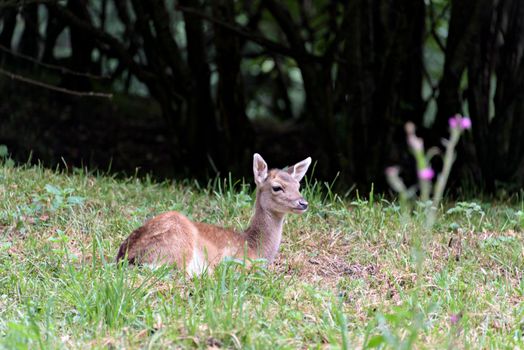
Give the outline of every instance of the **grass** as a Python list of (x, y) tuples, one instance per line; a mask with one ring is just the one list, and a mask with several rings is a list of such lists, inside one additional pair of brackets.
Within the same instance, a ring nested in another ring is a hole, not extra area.
[(191, 279), (168, 267), (158, 269), (118, 267), (112, 262), (118, 246), (127, 235), (147, 218), (166, 210), (179, 210), (192, 219), (242, 229), (250, 218), (253, 199), (252, 187), (229, 180), (216, 180), (204, 189), (190, 183), (154, 183), (146, 178), (121, 180), (76, 170), (70, 174), (29, 166), (16, 167), (5, 162), (0, 168), (0, 348), (167, 348), (331, 348), (515, 348), (524, 346), (524, 298), (524, 218), (522, 201), (448, 203), (440, 211), (441, 219), (431, 231), (425, 231), (422, 214), (407, 220), (398, 206), (375, 195), (369, 200), (341, 198), (333, 194), (325, 184), (310, 181), (302, 191), (312, 207), (305, 215), (288, 217), (280, 253), (276, 263), (269, 267), (258, 264), (250, 273), (235, 261), (223, 263), (213, 274)]

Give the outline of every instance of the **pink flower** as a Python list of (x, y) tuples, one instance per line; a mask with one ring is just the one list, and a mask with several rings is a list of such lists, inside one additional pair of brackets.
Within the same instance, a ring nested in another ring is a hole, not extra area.
[(429, 181), (433, 178), (435, 174), (433, 169), (429, 167), (423, 169), (418, 172), (418, 176), (420, 180)]
[(451, 314), (449, 318), (450, 323), (453, 325), (455, 325), (461, 320), (462, 316), (462, 312), (458, 313), (460, 314)]
[(453, 116), (448, 120), (450, 128), (454, 129), (458, 127), (460, 122), (461, 116), (460, 114), (456, 114)]
[(471, 128), (472, 127), (472, 123), (470, 118), (468, 117), (464, 117), (459, 114), (455, 114), (455, 115), (451, 117), (448, 121), (451, 129), (455, 129), (459, 128), (462, 130), (466, 130)]
[(468, 117), (463, 117), (460, 121), (460, 125), (463, 130), (470, 129), (472, 127), (472, 123), (470, 118)]

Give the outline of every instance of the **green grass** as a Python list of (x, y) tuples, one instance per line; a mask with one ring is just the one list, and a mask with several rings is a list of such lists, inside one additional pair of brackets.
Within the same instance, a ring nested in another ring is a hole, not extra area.
[(524, 312), (524, 258), (522, 202), (450, 203), (440, 210), (442, 220), (429, 232), (424, 232), (421, 214), (406, 220), (397, 206), (376, 195), (369, 201), (336, 197), (325, 184), (309, 181), (303, 191), (312, 208), (303, 216), (288, 216), (279, 258), (268, 268), (258, 264), (249, 273), (237, 262), (224, 263), (211, 275), (190, 279), (168, 267), (159, 269), (118, 267), (112, 262), (118, 246), (127, 235), (147, 218), (167, 210), (179, 210), (192, 219), (240, 229), (248, 225), (253, 199), (252, 187), (229, 180), (212, 182), (206, 189), (190, 183), (154, 183), (147, 179), (118, 180), (77, 170), (70, 174), (27, 166), (17, 167), (6, 163), (0, 167), (0, 347), (5, 348), (194, 348), (372, 348), (514, 348), (523, 346)]

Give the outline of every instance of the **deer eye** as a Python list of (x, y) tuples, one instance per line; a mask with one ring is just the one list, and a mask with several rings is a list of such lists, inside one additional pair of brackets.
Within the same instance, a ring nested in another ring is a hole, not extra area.
[(275, 192), (283, 191), (283, 188), (280, 186), (272, 186), (272, 190)]

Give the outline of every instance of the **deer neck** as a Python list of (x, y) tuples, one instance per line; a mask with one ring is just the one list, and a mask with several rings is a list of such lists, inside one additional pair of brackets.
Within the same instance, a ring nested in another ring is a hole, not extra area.
[(250, 223), (250, 225), (245, 232), (245, 237), (249, 248), (257, 257), (264, 258), (271, 262), (273, 261), (278, 251), (281, 241), (284, 218), (284, 214), (278, 213), (262, 208), (258, 196), (255, 205), (255, 211)]

